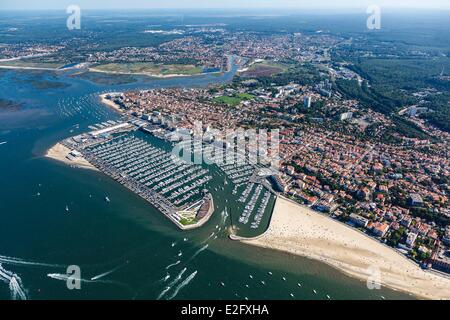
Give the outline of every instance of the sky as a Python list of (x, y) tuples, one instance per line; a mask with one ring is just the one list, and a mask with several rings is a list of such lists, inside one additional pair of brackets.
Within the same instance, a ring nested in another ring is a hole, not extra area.
[(375, 4), (381, 7), (392, 8), (417, 8), (440, 9), (450, 9), (450, 0), (38, 0), (0, 0), (0, 10), (36, 10), (59, 9), (63, 10), (72, 4), (80, 6), (81, 9), (133, 9), (180, 8), (184, 9), (191, 8), (252, 8), (256, 9), (273, 8), (281, 9), (286, 8), (307, 8), (312, 9), (316, 8), (320, 9), (333, 8), (366, 8), (370, 5)]

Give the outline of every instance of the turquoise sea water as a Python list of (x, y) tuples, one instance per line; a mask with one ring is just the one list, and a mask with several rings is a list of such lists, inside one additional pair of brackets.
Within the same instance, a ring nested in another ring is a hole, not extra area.
[[(224, 223), (219, 208), (208, 223), (198, 230), (182, 232), (147, 203), (102, 173), (73, 168), (43, 157), (47, 149), (61, 139), (86, 131), (89, 125), (119, 117), (116, 113), (98, 102), (98, 94), (102, 92), (175, 86), (199, 86), (231, 80), (235, 68), (223, 76), (209, 75), (191, 78), (155, 79), (138, 78), (134, 83), (119, 85), (101, 85), (75, 77), (69, 71), (56, 73), (47, 72), (0, 70), (0, 99), (7, 99), (19, 104), (21, 108), (0, 110), (0, 144), (0, 167), (0, 263), (3, 270), (18, 279), (18, 288), (12, 289), (0, 278), (0, 299), (8, 299), (22, 290), (29, 299), (188, 299), (294, 299), (318, 299), (352, 299), (409, 298), (409, 296), (392, 290), (368, 290), (364, 282), (353, 279), (322, 263), (273, 251), (246, 246), (228, 239), (225, 230), (230, 224), (230, 217)], [(61, 274), (65, 274), (67, 265), (80, 265), (83, 280), (81, 290), (68, 290)], [(215, 195), (219, 207), (223, 207), (228, 193), (218, 191)], [(44, 87), (35, 84), (44, 82), (48, 83), (61, 83), (66, 84)], [(209, 237), (220, 229), (217, 239)], [(109, 204), (103, 200), (106, 195), (112, 200)], [(65, 210), (66, 204), (70, 209), (69, 214)]]

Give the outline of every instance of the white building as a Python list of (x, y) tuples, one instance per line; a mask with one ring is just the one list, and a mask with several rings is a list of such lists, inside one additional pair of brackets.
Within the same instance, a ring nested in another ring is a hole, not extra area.
[(352, 119), (353, 115), (353, 113), (351, 112), (345, 112), (347, 113), (342, 113), (340, 116), (340, 120), (343, 121)]
[(311, 107), (311, 104), (312, 100), (310, 96), (305, 96), (304, 99), (304, 107), (309, 108)]
[(406, 243), (409, 248), (413, 248), (418, 235), (416, 233), (410, 232), (409, 231), (406, 241)]

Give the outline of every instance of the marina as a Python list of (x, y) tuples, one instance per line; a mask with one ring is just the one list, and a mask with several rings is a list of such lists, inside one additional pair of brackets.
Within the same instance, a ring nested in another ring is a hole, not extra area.
[[(208, 221), (214, 211), (213, 193), (218, 197), (225, 192), (231, 193), (231, 197), (225, 198), (225, 205), (238, 214), (238, 220), (231, 219), (235, 227), (233, 232), (242, 236), (254, 237), (265, 231), (268, 225), (276, 196), (265, 176), (260, 176), (261, 165), (251, 164), (253, 154), (248, 150), (231, 149), (225, 143), (218, 141), (198, 141), (190, 139), (191, 133), (178, 130), (186, 137), (177, 143), (163, 124), (166, 120), (157, 118), (160, 124), (153, 124), (154, 120), (143, 120), (137, 117), (122, 117), (118, 121), (109, 120), (88, 126), (91, 131), (66, 139), (60, 143), (70, 151), (66, 158), (72, 161), (83, 159), (124, 186), (150, 203), (183, 230), (199, 227)], [(203, 156), (207, 160), (199, 164), (193, 163), (197, 156)], [(183, 156), (176, 153), (174, 147), (183, 150)], [(161, 145), (155, 146), (153, 139), (159, 140)], [(105, 202), (110, 203), (109, 198), (105, 196)]]
[[(212, 214), (214, 206), (212, 196), (205, 187), (212, 178), (208, 170), (200, 166), (191, 164), (159, 148), (153, 146), (148, 142), (132, 134), (140, 128), (134, 121), (124, 122), (107, 121), (100, 124), (92, 125), (94, 131), (64, 140), (62, 144), (71, 150), (68, 156), (73, 158), (82, 157), (95, 167), (149, 202), (182, 229), (190, 229), (201, 225), (207, 221)], [(110, 202), (109, 198), (105, 196), (105, 202)]]

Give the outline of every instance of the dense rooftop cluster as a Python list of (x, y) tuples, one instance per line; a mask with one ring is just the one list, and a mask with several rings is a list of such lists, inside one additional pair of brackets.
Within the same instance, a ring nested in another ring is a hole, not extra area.
[[(326, 212), (339, 219), (353, 224), (393, 245), (398, 246), (420, 261), (424, 261), (445, 246), (445, 223), (450, 215), (448, 204), (450, 165), (448, 154), (449, 135), (418, 121), (435, 140), (425, 140), (402, 137), (401, 143), (391, 144), (382, 141), (383, 132), (393, 124), (386, 116), (360, 106), (357, 101), (344, 99), (338, 94), (325, 98), (316, 87), (292, 83), (285, 86), (247, 86), (245, 81), (237, 84), (206, 89), (162, 89), (125, 93), (116, 99), (128, 113), (137, 116), (154, 115), (170, 119), (172, 128), (192, 129), (194, 121), (200, 121), (206, 126), (222, 130), (240, 128), (280, 128), (280, 155), (282, 163), (280, 178), (286, 195), (319, 211)], [(305, 105), (307, 97), (315, 102), (322, 101), (322, 111), (331, 116), (306, 120), (301, 108), (312, 108)], [(364, 133), (372, 124), (377, 124), (377, 134), (368, 138)], [(236, 104), (230, 104), (222, 97), (241, 98)]]

